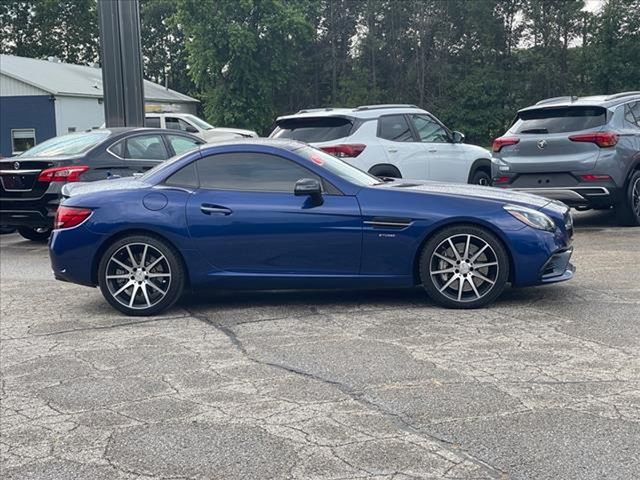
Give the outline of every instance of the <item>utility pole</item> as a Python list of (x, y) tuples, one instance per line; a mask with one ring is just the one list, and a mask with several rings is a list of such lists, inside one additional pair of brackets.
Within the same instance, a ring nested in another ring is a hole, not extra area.
[(139, 0), (98, 0), (98, 9), (101, 49), (102, 78), (106, 127), (134, 126), (139, 127), (144, 126), (144, 102), (143, 71), (140, 32)]

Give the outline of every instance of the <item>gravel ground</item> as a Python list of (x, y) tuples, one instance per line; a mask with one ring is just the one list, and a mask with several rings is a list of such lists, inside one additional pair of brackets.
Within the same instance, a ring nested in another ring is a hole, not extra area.
[(2, 479), (125, 479), (146, 478), (249, 479), (443, 478), (450, 479), (640, 479), (640, 229), (616, 228), (606, 212), (578, 214), (574, 261), (579, 271), (573, 281), (553, 286), (507, 291), (492, 309), (450, 312), (433, 306), (421, 291), (212, 293), (188, 298), (164, 316), (141, 319), (120, 316), (105, 303), (97, 290), (53, 281), (45, 248), (9, 234), (0, 238), (1, 370), (1, 431)]

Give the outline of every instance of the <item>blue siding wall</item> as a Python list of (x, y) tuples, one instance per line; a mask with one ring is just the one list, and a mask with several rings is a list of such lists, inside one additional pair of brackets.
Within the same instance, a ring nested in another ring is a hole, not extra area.
[(19, 128), (31, 128), (35, 129), (36, 135), (36, 143), (40, 143), (56, 135), (55, 110), (55, 105), (52, 97), (47, 95), (43, 96), (22, 96), (0, 97), (0, 155), (7, 157), (12, 156), (11, 137), (11, 130)]

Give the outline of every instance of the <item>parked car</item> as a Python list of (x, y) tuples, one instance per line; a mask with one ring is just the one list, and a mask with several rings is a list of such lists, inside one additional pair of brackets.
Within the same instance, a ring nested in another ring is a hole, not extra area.
[(626, 92), (613, 95), (584, 97), (561, 97), (544, 100), (533, 106), (520, 110), (514, 123), (502, 137), (496, 139), (493, 144), (493, 184), (498, 187), (524, 191), (560, 200), (568, 205), (581, 209), (614, 207), (622, 224), (640, 225), (640, 92)]
[(64, 187), (65, 200), (59, 209), (49, 249), (55, 278), (89, 286), (99, 286), (107, 302), (126, 315), (152, 315), (171, 307), (186, 286), (231, 289), (410, 287), (421, 284), (436, 303), (453, 308), (477, 308), (495, 301), (509, 281), (514, 286), (545, 284), (571, 279), (574, 271), (570, 263), (572, 228), (569, 207), (540, 197), (484, 187), (401, 180), (384, 182), (324, 152), (295, 141), (255, 140), (207, 145), (153, 169), (139, 178), (70, 185)]
[(204, 144), (203, 140), (191, 134), (157, 129), (135, 128), (112, 128), (70, 134), (53, 138), (35, 146), (18, 156), (0, 160), (0, 225), (17, 228), (19, 233), (29, 240), (44, 241), (50, 236), (55, 214), (59, 204), (62, 185), (68, 182), (85, 182), (141, 174), (171, 157)]
[(328, 108), (324, 109), (303, 110), (294, 115), (282, 116), (275, 121), (277, 126), (270, 138), (291, 139), (302, 141), (336, 156), (361, 169), (379, 177), (402, 178), (488, 185), (491, 179), (490, 152), (480, 147), (463, 143), (465, 137), (461, 132), (451, 131), (430, 113), (412, 105), (373, 105), (347, 109)]
[(258, 136), (255, 131), (242, 129), (214, 127), (204, 120), (192, 114), (176, 113), (145, 113), (145, 124), (147, 127), (169, 129), (182, 131), (194, 134), (209, 142), (246, 138), (254, 138)]

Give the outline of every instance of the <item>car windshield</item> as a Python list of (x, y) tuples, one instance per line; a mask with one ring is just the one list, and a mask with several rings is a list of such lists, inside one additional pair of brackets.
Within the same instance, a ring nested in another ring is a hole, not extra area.
[(185, 117), (189, 119), (189, 120), (200, 128), (205, 130), (209, 130), (215, 128), (207, 122), (194, 115), (188, 115)]
[(321, 150), (308, 146), (304, 146), (294, 152), (308, 160), (324, 168), (333, 174), (349, 182), (359, 186), (369, 186), (378, 185), (384, 183), (380, 179), (369, 174)]
[(19, 157), (51, 157), (77, 155), (83, 154), (101, 142), (108, 138), (111, 132), (107, 130), (103, 131), (97, 131), (68, 134), (50, 139), (22, 153)]

